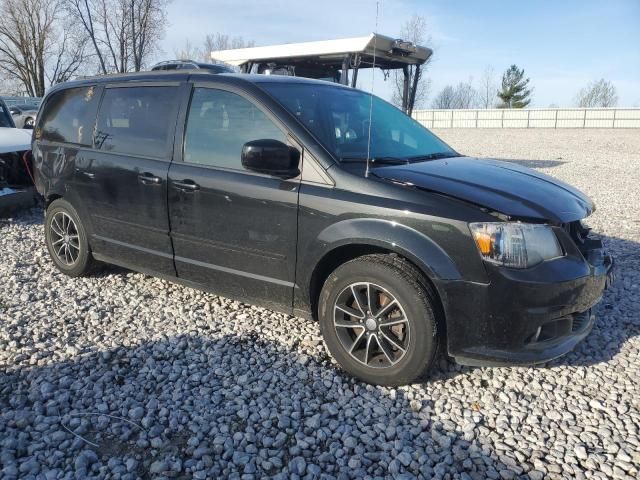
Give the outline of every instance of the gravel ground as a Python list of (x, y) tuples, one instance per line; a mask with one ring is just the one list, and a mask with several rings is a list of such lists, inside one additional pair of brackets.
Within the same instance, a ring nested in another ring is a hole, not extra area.
[(378, 388), (351, 379), (340, 372), (326, 354), (317, 325), (112, 267), (90, 278), (70, 279), (55, 271), (44, 248), (41, 210), (34, 210), (0, 225), (0, 478), (259, 478), (270, 476), (281, 478), (448, 478), (453, 479), (638, 478), (640, 459), (640, 295), (640, 135), (637, 131), (569, 131), (445, 130), (438, 133), (462, 153), (515, 159), (568, 181), (589, 193), (600, 207), (589, 223), (603, 234), (607, 245), (617, 258), (618, 280), (597, 309), (598, 321), (589, 338), (565, 358), (537, 368), (462, 368), (443, 360), (429, 383), (399, 388)]

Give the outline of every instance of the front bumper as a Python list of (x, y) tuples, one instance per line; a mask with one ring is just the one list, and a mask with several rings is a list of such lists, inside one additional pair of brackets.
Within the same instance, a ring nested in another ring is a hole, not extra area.
[(449, 354), (460, 364), (476, 366), (522, 365), (546, 362), (569, 352), (589, 334), (595, 321), (591, 308), (600, 301), (604, 290), (613, 282), (613, 258), (600, 249), (594, 249), (582, 255), (570, 255), (543, 263), (531, 269), (521, 270), (508, 269), (487, 265), (489, 283), (485, 284), (462, 281), (452, 281), (443, 285), (446, 297), (443, 302), (447, 321), (447, 341)]

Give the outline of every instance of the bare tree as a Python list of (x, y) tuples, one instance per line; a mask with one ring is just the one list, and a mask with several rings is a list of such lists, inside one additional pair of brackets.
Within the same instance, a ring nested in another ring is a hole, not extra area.
[(200, 49), (193, 45), (189, 39), (186, 40), (184, 46), (180, 49), (175, 49), (174, 54), (177, 59), (186, 60), (186, 59), (197, 60), (210, 63), (214, 61), (211, 57), (211, 52), (215, 51), (242, 48), (246, 48), (255, 46), (255, 41), (246, 41), (242, 36), (231, 37), (227, 34), (223, 34), (219, 33), (210, 34), (206, 36), (202, 44), (202, 48)]
[(478, 103), (481, 108), (494, 108), (497, 104), (497, 98), (498, 86), (496, 80), (494, 68), (488, 64), (480, 80), (480, 85), (478, 91)]
[(174, 54), (175, 58), (181, 60), (199, 60), (205, 58), (205, 51), (200, 50), (196, 47), (187, 39), (184, 45), (181, 49), (175, 49)]
[(618, 98), (616, 88), (611, 82), (601, 78), (600, 80), (589, 83), (585, 88), (581, 89), (577, 96), (575, 101), (577, 106), (585, 108), (594, 107), (613, 107), (617, 105)]
[(99, 69), (103, 74), (115, 72), (139, 71), (143, 69), (147, 60), (155, 50), (164, 33), (166, 25), (166, 6), (169, 0), (66, 0), (68, 11), (77, 18), (88, 37), (98, 62)]
[[(400, 35), (402, 39), (412, 42), (417, 45), (423, 45), (431, 42), (431, 38), (428, 34), (428, 25), (425, 17), (414, 14), (408, 21), (404, 23), (400, 31)], [(430, 80), (425, 75), (425, 71), (430, 61), (430, 59), (422, 65), (415, 95), (414, 106), (418, 108), (424, 104), (428, 95), (430, 87)], [(391, 101), (395, 105), (401, 108), (404, 88), (404, 73), (400, 70), (393, 71), (393, 91)], [(409, 67), (409, 84), (412, 86), (416, 72), (416, 67)]]
[(204, 42), (204, 51), (207, 52), (242, 48), (249, 48), (255, 46), (255, 42), (246, 40), (241, 36), (230, 37), (229, 35), (216, 32), (216, 33), (207, 35)]
[(450, 109), (455, 108), (455, 91), (453, 86), (447, 85), (435, 96), (432, 102), (432, 108), (439, 109)]
[(139, 71), (143, 68), (145, 61), (154, 51), (157, 47), (158, 42), (163, 38), (166, 24), (166, 6), (169, 0), (129, 0), (129, 10), (131, 26), (130, 32), (132, 45), (133, 67), (134, 71)]
[(251, 40), (246, 40), (241, 36), (230, 37), (229, 35), (218, 32), (216, 33), (207, 35), (203, 43), (202, 57), (205, 62), (210, 62), (214, 61), (211, 57), (211, 52), (216, 51), (243, 48), (255, 47), (255, 41)]
[(478, 94), (473, 87), (470, 80), (469, 82), (461, 82), (455, 87), (449, 85), (444, 87), (436, 96), (432, 103), (432, 107), (438, 109), (467, 109), (475, 107), (477, 103)]
[(461, 109), (468, 109), (473, 108), (477, 106), (478, 96), (477, 92), (472, 85), (472, 78), (467, 83), (463, 82), (459, 83), (455, 90), (456, 108)]
[(5, 71), (0, 70), (0, 96), (23, 96), (27, 95), (24, 84), (19, 80), (14, 77), (10, 77)]
[(16, 80), (24, 85), (25, 94), (32, 96), (43, 96), (47, 86), (67, 80), (77, 73), (84, 64), (86, 45), (86, 37), (79, 34), (73, 25), (63, 26), (64, 16), (63, 0), (0, 0), (0, 70), (7, 78)]

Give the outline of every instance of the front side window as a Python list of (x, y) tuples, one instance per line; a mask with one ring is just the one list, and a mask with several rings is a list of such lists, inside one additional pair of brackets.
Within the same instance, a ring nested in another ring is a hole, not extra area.
[(49, 141), (69, 143), (87, 146), (91, 145), (96, 109), (95, 86), (66, 89), (55, 93), (46, 103), (39, 129), (35, 132), (39, 138)]
[[(455, 152), (442, 141), (417, 122), (392, 105), (375, 96), (358, 90), (329, 85), (307, 84), (287, 84), (271, 82), (262, 82), (258, 85), (268, 92), (288, 110), (340, 161), (364, 160), (368, 158), (390, 158), (409, 161), (413, 159), (432, 158), (439, 155), (446, 156), (455, 156)], [(369, 145), (369, 132), (372, 139)]]
[(211, 166), (235, 169), (242, 169), (241, 154), (244, 144), (250, 141), (262, 139), (274, 139), (286, 143), (286, 136), (264, 113), (248, 100), (239, 95), (221, 90), (205, 88), (194, 88), (186, 127), (184, 149), (184, 161)]
[(167, 158), (170, 154), (173, 137), (173, 128), (176, 123), (178, 91), (178, 87), (159, 86), (157, 87), (126, 87), (106, 89), (103, 98), (98, 115), (95, 139), (95, 145), (98, 149), (111, 152), (159, 158)]

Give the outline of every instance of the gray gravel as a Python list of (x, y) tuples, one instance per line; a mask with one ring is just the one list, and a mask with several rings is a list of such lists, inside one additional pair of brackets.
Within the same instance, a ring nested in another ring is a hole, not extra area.
[(263, 478), (407, 478), (494, 479), (529, 478), (638, 478), (640, 459), (640, 273), (640, 134), (635, 131), (524, 131), (460, 130), (437, 132), (462, 153), (534, 160), (525, 163), (568, 181), (589, 193), (600, 207), (589, 223), (604, 234), (606, 243), (617, 258), (618, 282), (606, 295), (597, 312), (599, 318), (591, 335), (571, 355), (538, 368), (462, 368), (443, 360), (429, 383), (393, 389), (369, 386), (343, 375), (328, 357), (315, 324), (112, 267), (91, 278), (69, 279), (52, 268), (43, 242), (42, 211), (34, 210), (0, 225), (0, 478)]

